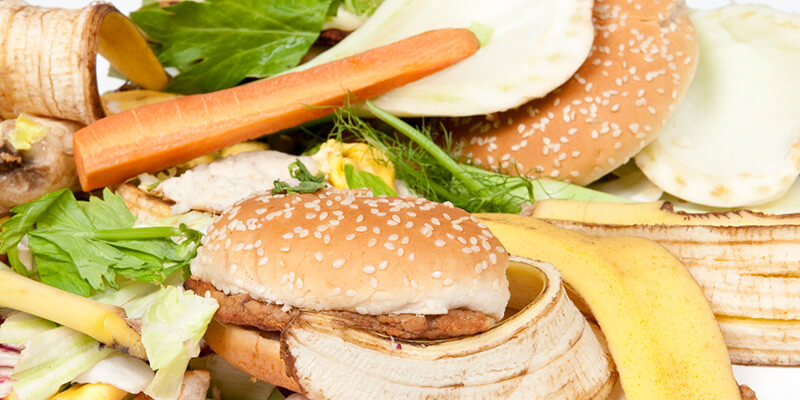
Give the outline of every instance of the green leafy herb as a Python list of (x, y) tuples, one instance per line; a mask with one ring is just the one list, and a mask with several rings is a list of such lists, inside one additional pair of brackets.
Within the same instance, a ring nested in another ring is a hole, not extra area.
[(179, 227), (150, 227), (134, 228), (135, 217), (131, 214), (120, 197), (106, 189), (102, 199), (94, 197), (87, 201), (77, 201), (71, 191), (66, 189), (48, 194), (37, 200), (15, 207), (12, 211), (15, 215), (3, 224), (0, 234), (0, 254), (8, 254), (10, 262), (16, 271), (30, 275), (16, 252), (19, 243), (26, 234), (38, 277), (43, 283), (84, 296), (89, 296), (108, 287), (117, 288), (116, 276), (120, 275), (142, 281), (160, 283), (168, 276), (177, 271), (184, 270), (195, 256), (202, 234), (183, 225)]
[(274, 181), (272, 193), (277, 194), (308, 193), (313, 193), (324, 188), (325, 187), (323, 174), (313, 175), (301, 161), (298, 159), (289, 165), (290, 175), (299, 181), (298, 185), (292, 186), (285, 182), (278, 180)]
[(247, 78), (263, 78), (283, 72), (297, 65), (318, 37), (332, 0), (207, 0), (203, 2), (185, 1), (162, 9), (156, 4), (146, 6), (131, 14), (131, 18), (155, 43), (154, 47), (159, 59), (165, 66), (177, 68), (180, 72), (167, 89), (179, 93), (196, 93), (213, 91), (235, 86)]
[(377, 196), (381, 195), (392, 196), (397, 196), (397, 192), (389, 186), (379, 177), (366, 171), (358, 171), (350, 164), (346, 164), (344, 167), (345, 176), (349, 189), (366, 188), (371, 189), (373, 194)]
[(533, 203), (536, 198), (551, 198), (604, 201), (621, 201), (617, 197), (574, 185), (547, 179), (535, 179), (524, 176), (510, 176), (502, 173), (489, 171), (467, 164), (455, 161), (450, 155), (453, 151), (448, 133), (441, 129), (443, 147), (438, 146), (431, 133), (434, 128), (428, 123), (416, 128), (370, 103), (366, 102), (366, 108), (392, 129), (381, 129), (374, 123), (368, 123), (349, 108), (341, 108), (335, 112), (333, 136), (341, 141), (343, 136), (354, 135), (358, 139), (382, 151), (394, 165), (397, 178), (405, 182), (411, 191), (420, 196), (439, 202), (447, 201), (470, 212), (494, 212), (519, 213), (524, 205)]

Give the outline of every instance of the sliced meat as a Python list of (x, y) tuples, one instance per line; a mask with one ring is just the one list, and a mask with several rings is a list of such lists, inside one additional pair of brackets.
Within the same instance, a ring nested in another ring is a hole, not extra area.
[[(480, 333), (489, 329), (496, 323), (495, 319), (477, 311), (456, 309), (441, 315), (394, 314), (373, 316), (343, 311), (333, 311), (327, 312), (349, 321), (352, 327), (368, 330), (401, 339), (443, 339)], [(227, 295), (206, 282), (191, 278), (183, 285), (201, 296), (210, 295), (221, 304), (214, 319), (224, 323), (249, 326), (268, 331), (282, 330), (286, 324), (301, 310), (270, 304), (254, 299), (246, 294)]]

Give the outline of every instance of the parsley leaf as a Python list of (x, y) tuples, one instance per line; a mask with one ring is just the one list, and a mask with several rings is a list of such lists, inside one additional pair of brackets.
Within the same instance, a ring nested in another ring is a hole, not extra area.
[(0, 254), (8, 254), (11, 263), (16, 271), (27, 275), (28, 272), (19, 259), (16, 250), (18, 244), (26, 234), (38, 277), (44, 283), (85, 297), (110, 287), (117, 288), (117, 275), (146, 282), (159, 283), (178, 270), (186, 270), (191, 259), (195, 257), (202, 234), (184, 226), (176, 227), (154, 227), (134, 228), (135, 219), (119, 196), (106, 189), (102, 199), (93, 196), (89, 201), (77, 201), (71, 191), (66, 189), (46, 195), (39, 199), (16, 207), (12, 210), (15, 215), (3, 224), (0, 233)]
[(382, 195), (391, 196), (397, 196), (397, 192), (388, 185), (379, 177), (366, 171), (358, 171), (350, 164), (345, 164), (344, 168), (347, 184), (349, 189), (368, 188), (372, 190), (373, 195), (378, 196)]
[(290, 164), (289, 167), (290, 175), (299, 181), (298, 185), (292, 186), (285, 182), (278, 180), (274, 181), (272, 193), (275, 194), (312, 193), (313, 193), (325, 187), (323, 174), (313, 175), (301, 161), (298, 159)]
[(297, 65), (318, 37), (332, 0), (207, 0), (203, 2), (185, 1), (162, 9), (156, 4), (148, 5), (131, 14), (131, 18), (155, 43), (155, 50), (159, 59), (165, 66), (177, 68), (180, 72), (168, 87), (169, 91), (188, 94), (213, 91), (235, 86), (247, 78), (263, 78), (283, 72)]

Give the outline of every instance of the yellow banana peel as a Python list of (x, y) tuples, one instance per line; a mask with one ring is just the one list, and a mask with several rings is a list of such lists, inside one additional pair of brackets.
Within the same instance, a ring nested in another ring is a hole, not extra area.
[(628, 400), (671, 400), (740, 399), (740, 392), (733, 375), (729, 355), (713, 313), (700, 288), (689, 273), (675, 257), (658, 244), (644, 239), (619, 237), (603, 238), (586, 236), (556, 227), (538, 219), (524, 216), (499, 214), (481, 214), (477, 216), (500, 239), (511, 254), (552, 263), (562, 274), (565, 282), (576, 292), (589, 308), (607, 338), (609, 349), (619, 372), (622, 385)]

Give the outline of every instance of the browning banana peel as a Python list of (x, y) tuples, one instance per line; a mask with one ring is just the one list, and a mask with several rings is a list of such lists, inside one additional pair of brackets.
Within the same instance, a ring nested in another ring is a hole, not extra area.
[(22, 113), (55, 118), (88, 124), (104, 116), (97, 86), (95, 69), (98, 50), (109, 60), (112, 66), (136, 83), (148, 89), (162, 89), (168, 84), (168, 77), (144, 39), (130, 20), (109, 4), (98, 3), (79, 9), (63, 9), (32, 6), (17, 0), (0, 1), (0, 26), (4, 33), (0, 37), (0, 71), (4, 71), (0, 84), (0, 119), (11, 119)]
[(599, 238), (586, 236), (558, 228), (538, 219), (523, 216), (499, 214), (481, 214), (477, 216), (499, 238), (510, 253), (552, 263), (562, 274), (566, 283), (585, 301), (606, 336), (611, 354), (618, 369), (622, 386), (629, 400), (740, 399), (739, 389), (733, 376), (728, 352), (713, 314), (698, 285), (676, 258), (662, 247), (650, 241), (638, 238)]
[(281, 335), (281, 352), (289, 373), (311, 399), (334, 400), (391, 398), (418, 399), (525, 399), (540, 398), (598, 400), (607, 398), (616, 380), (613, 365), (599, 337), (595, 335), (590, 325), (568, 298), (557, 271), (548, 264), (512, 257), (511, 278), (519, 283), (512, 287), (512, 306), (522, 309), (490, 330), (477, 335), (440, 341), (399, 341), (362, 330), (347, 327), (347, 322), (323, 313), (304, 312), (290, 322)]
[(637, 236), (653, 240), (666, 248), (678, 258), (698, 282), (718, 319), (734, 362), (738, 364), (779, 365), (783, 366), (800, 365), (800, 354), (797, 350), (800, 321), (800, 303), (797, 299), (800, 288), (800, 214), (770, 215), (749, 211), (689, 214), (672, 211), (669, 203), (614, 204), (610, 203), (545, 200), (536, 204), (533, 215), (565, 228), (586, 234), (600, 236)]

